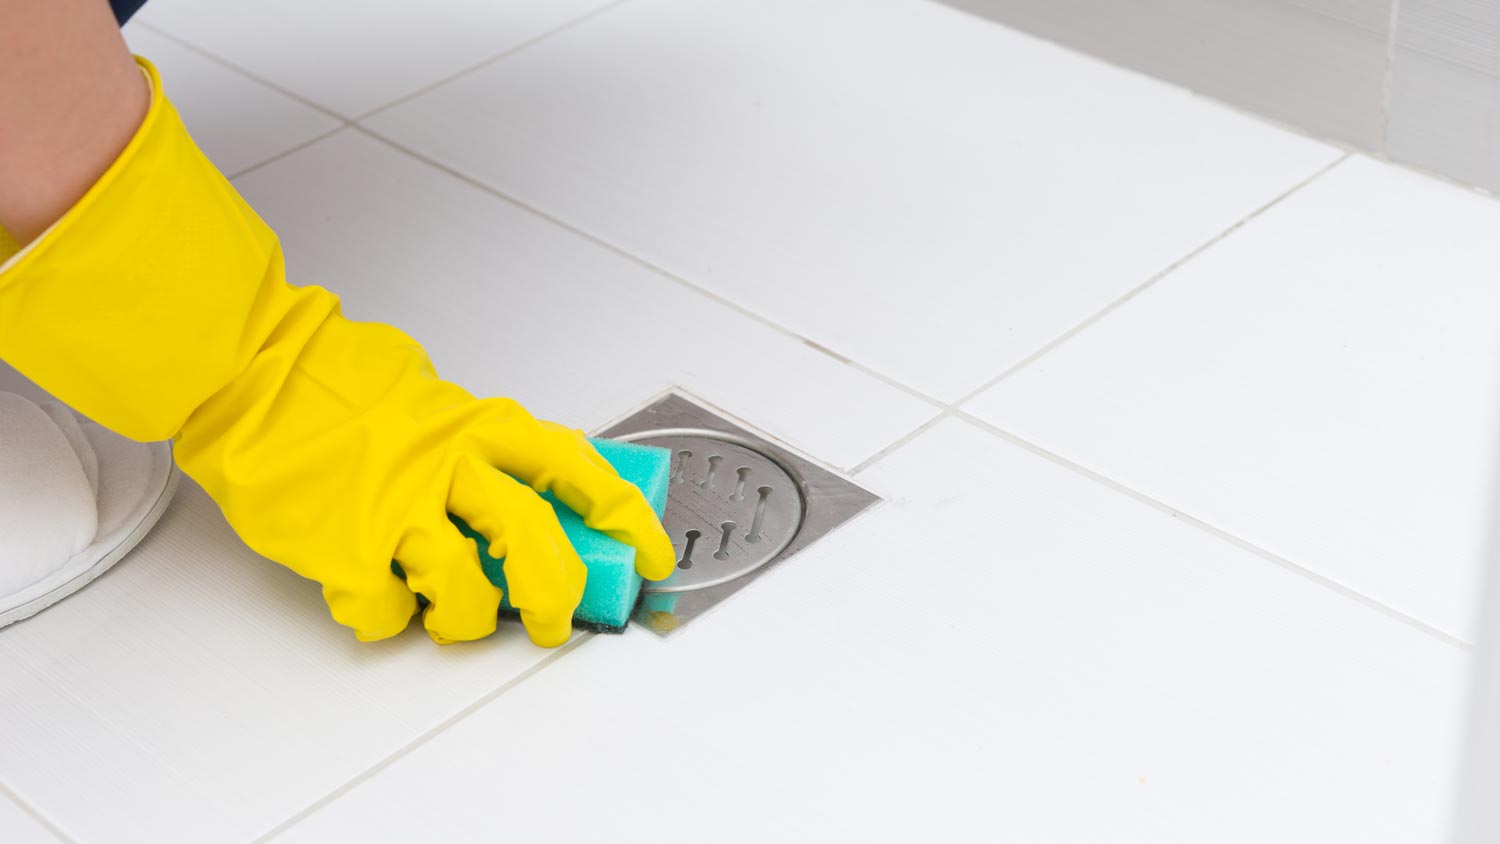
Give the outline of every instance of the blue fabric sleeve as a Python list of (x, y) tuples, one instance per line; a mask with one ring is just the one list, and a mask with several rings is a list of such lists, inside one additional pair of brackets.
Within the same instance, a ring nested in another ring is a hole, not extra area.
[(148, 0), (109, 0), (112, 9), (118, 22), (122, 27)]

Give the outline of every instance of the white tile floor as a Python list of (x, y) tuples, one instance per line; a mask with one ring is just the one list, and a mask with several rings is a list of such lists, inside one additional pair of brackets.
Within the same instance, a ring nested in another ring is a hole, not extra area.
[(361, 647), (325, 618), (316, 588), (245, 550), (201, 491), (189, 485), (142, 548), (90, 588), (0, 638), (0, 841), (655, 840), (872, 840), (1440, 842), (1448, 809), (1500, 375), (1495, 202), (1300, 138), (1158, 83), (919, 0), (436, 2), (377, 12), (354, 0), (304, 4), (155, 0), (128, 38), (159, 63), (190, 128), (284, 239), (293, 276), (340, 291), (352, 316), (398, 322), (427, 345), (442, 372), (480, 392), (514, 395), (542, 414), (593, 427), (678, 384), (870, 486), (890, 499), (666, 643), (637, 632), (538, 651), (512, 625), (480, 645), (436, 649), (420, 632)]
[(1500, 427), (1500, 286), (1493, 283), (1500, 260), (1500, 203), (1361, 157), (1340, 164), (1089, 328), (965, 407), (1005, 430), (1204, 520), (1458, 638), (1471, 638), (1483, 523), (1496, 462), (1491, 455)]
[(14, 800), (0, 793), (0, 838), (11, 844), (55, 844), (60, 840), (41, 823), (31, 816)]
[(696, 0), (637, 0), (369, 119), (372, 130), (941, 400), (955, 400), (1329, 163), (1337, 151), (1199, 102), (1185, 92), (1076, 57), (1038, 41), (921, 2), (703, 2)]

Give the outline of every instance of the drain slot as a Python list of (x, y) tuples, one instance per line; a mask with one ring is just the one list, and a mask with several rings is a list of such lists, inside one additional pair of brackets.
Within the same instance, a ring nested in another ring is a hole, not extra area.
[(715, 559), (723, 561), (729, 559), (728, 549), (736, 524), (732, 521), (726, 521), (721, 526), (723, 532), (719, 548), (714, 555)]
[(763, 486), (758, 489), (758, 498), (753, 522), (750, 530), (746, 537), (747, 541), (753, 543), (760, 541), (763, 524), (769, 496), (772, 492), (772, 487)]
[(701, 537), (701, 532), (695, 529), (690, 529), (684, 534), (685, 544), (678, 565), (678, 569), (689, 569), (693, 566), (692, 554), (696, 541)]
[(715, 477), (719, 465), (723, 459), (721, 455), (711, 455), (708, 459), (708, 466), (706, 475), (704, 481), (699, 485), (704, 489), (712, 490), (715, 486)]
[(687, 463), (692, 456), (691, 450), (682, 450), (677, 453), (677, 462), (671, 477), (672, 483), (680, 483), (685, 480), (684, 475)]

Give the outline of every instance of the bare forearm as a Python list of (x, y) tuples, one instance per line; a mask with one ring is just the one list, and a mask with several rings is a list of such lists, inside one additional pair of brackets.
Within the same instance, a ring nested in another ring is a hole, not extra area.
[(65, 213), (109, 166), (131, 138), (146, 112), (149, 94), (105, 0), (0, 0), (0, 103), (0, 223), (21, 245), (30, 241)]

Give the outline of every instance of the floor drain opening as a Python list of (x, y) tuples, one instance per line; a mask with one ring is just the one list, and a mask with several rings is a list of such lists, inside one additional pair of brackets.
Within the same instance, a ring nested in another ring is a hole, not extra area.
[(744, 500), (743, 492), (748, 478), (751, 472), (750, 468), (746, 467), (741, 467), (736, 470), (737, 474), (737, 480), (735, 492), (730, 497), (730, 501), (739, 502)]
[(758, 498), (755, 512), (751, 527), (746, 536), (747, 541), (753, 543), (761, 541), (762, 527), (769, 497), (772, 492), (772, 487), (763, 486), (758, 489)]
[(677, 462), (671, 477), (672, 483), (680, 483), (685, 480), (684, 474), (687, 462), (692, 456), (692, 452), (688, 450), (682, 450), (677, 453)]
[(677, 568), (685, 570), (690, 569), (693, 564), (691, 557), (694, 546), (697, 540), (701, 536), (701, 532), (695, 529), (690, 529), (684, 533), (684, 548)]
[(668, 448), (675, 454), (664, 524), (679, 554), (676, 572), (664, 581), (646, 583), (635, 620), (665, 636), (731, 595), (759, 576), (879, 500), (874, 494), (682, 396), (673, 392), (603, 431), (602, 436)]
[(723, 531), (719, 548), (714, 555), (715, 559), (721, 560), (725, 560), (729, 559), (728, 550), (736, 523), (732, 521), (727, 521), (722, 523), (721, 527)]

